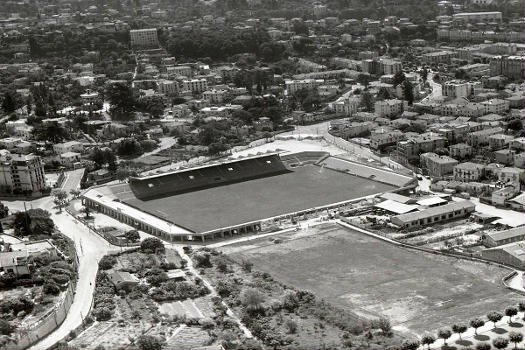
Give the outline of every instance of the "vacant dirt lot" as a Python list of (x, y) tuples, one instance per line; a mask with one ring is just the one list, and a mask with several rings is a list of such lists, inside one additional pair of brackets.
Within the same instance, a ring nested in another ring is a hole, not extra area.
[[(397, 330), (419, 333), (450, 325), (458, 321), (467, 321), (472, 318), (485, 315), (492, 310), (502, 311), (506, 307), (521, 300), (520, 296), (504, 288), (500, 283), (507, 270), (480, 263), (475, 263), (396, 247), (360, 233), (333, 225), (326, 225), (322, 227), (283, 235), (220, 248), (235, 259), (245, 259), (254, 263), (254, 268), (270, 273), (281, 282), (311, 291), (335, 305), (368, 317), (375, 317), (382, 314), (390, 318)], [(272, 243), (277, 238), (279, 243)]]

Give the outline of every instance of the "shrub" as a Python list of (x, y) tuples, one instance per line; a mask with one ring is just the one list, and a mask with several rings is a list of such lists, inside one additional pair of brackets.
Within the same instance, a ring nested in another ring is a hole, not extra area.
[(490, 350), (491, 348), (491, 344), (487, 343), (478, 343), (476, 346), (476, 350)]
[(212, 266), (210, 258), (210, 254), (205, 252), (195, 252), (192, 257), (195, 262), (195, 267), (199, 268), (203, 268), (210, 267)]
[(51, 276), (52, 280), (58, 284), (63, 285), (67, 284), (69, 282), (70, 278), (68, 275), (62, 274), (55, 274)]
[(386, 336), (391, 336), (392, 334), (392, 327), (390, 322), (387, 318), (381, 317), (377, 322), (377, 328), (381, 329), (382, 333)]
[(411, 340), (408, 339), (403, 342), (402, 347), (403, 350), (417, 350), (420, 344), (419, 340), (415, 339), (411, 339)]
[(117, 262), (117, 260), (115, 256), (111, 255), (106, 255), (102, 257), (102, 258), (99, 262), (99, 268), (102, 270), (108, 270), (112, 268)]
[(161, 240), (158, 239), (153, 237), (149, 237), (151, 238), (147, 238), (142, 241), (140, 247), (142, 252), (147, 253), (154, 253), (161, 254), (165, 252), (165, 248), (164, 245)]
[(283, 298), (282, 303), (282, 307), (289, 312), (294, 312), (299, 306), (299, 299), (296, 292), (291, 290), (287, 290), (284, 295)]
[(218, 271), (223, 272), (223, 273), (228, 272), (229, 268), (229, 263), (225, 257), (220, 257), (216, 259), (215, 264)]
[(3, 319), (0, 319), (0, 335), (7, 335), (7, 336), (14, 332), (14, 331), (16, 328), (16, 326), (11, 324), (11, 323)]
[(251, 272), (253, 267), (253, 263), (250, 263), (252, 262), (246, 260), (242, 260), (241, 265), (242, 269), (246, 272)]
[(200, 325), (202, 329), (206, 330), (215, 328), (215, 323), (212, 319), (208, 318), (203, 318), (205, 319), (200, 320)]
[(136, 230), (130, 230), (125, 233), (125, 237), (128, 241), (133, 242), (137, 242), (140, 238), (139, 232)]
[(49, 295), (57, 295), (60, 293), (60, 289), (58, 285), (54, 282), (48, 281), (43, 285), (43, 289), (42, 290), (44, 294)]
[(109, 308), (105, 307), (96, 307), (93, 312), (94, 315), (97, 321), (106, 321), (112, 318), (112, 313)]
[(492, 342), (493, 345), (498, 349), (503, 349), (507, 347), (509, 343), (509, 342), (506, 338), (500, 337), (496, 337)]
[(156, 337), (148, 335), (142, 335), (140, 336), (139, 336), (136, 343), (137, 343), (139, 349), (142, 350), (161, 350), (163, 345), (160, 339)]
[(164, 282), (168, 280), (168, 277), (166, 273), (162, 270), (158, 268), (155, 268), (148, 270), (145, 275), (146, 275), (146, 279), (148, 283), (154, 286), (159, 286)]
[(264, 295), (257, 290), (258, 289), (250, 288), (245, 290), (241, 294), (240, 298), (242, 304), (246, 307), (247, 311), (253, 312), (256, 311), (261, 311), (263, 308), (263, 304), (265, 299)]
[(289, 319), (285, 321), (284, 325), (287, 332), (288, 333), (292, 334), (296, 333), (297, 329), (297, 324), (294, 320), (290, 319)]

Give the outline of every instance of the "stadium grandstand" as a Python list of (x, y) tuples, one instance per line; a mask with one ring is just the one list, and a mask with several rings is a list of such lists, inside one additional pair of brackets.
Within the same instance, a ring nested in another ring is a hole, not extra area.
[(85, 191), (82, 196), (84, 205), (136, 228), (170, 241), (205, 240), (249, 232), (257, 232), (287, 220), (292, 221), (300, 217), (330, 211), (343, 210), (353, 202), (382, 193), (407, 189), (414, 184), (410, 177), (385, 176), (388, 171), (369, 167), (363, 168), (358, 164), (344, 162), (344, 170), (339, 162), (331, 169), (331, 156), (325, 152), (301, 152), (285, 154), (271, 153), (227, 160), (145, 177), (133, 177), (126, 183), (96, 186)]

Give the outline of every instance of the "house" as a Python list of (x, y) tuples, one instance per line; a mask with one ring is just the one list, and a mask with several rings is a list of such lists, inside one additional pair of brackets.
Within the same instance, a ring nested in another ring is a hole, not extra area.
[(507, 203), (512, 209), (521, 211), (525, 211), (525, 193), (521, 193), (521, 194), (509, 200), (508, 201)]
[(494, 152), (494, 159), (496, 163), (498, 163), (511, 166), (514, 165), (515, 161), (515, 151), (510, 149), (503, 149)]
[(29, 253), (26, 251), (16, 251), (12, 252), (0, 252), (0, 272), (11, 273), (15, 274), (17, 277), (31, 274), (30, 273), (30, 266), (32, 262)]
[(77, 162), (78, 164), (81, 160), (81, 155), (80, 153), (72, 152), (68, 152), (60, 154), (57, 156), (57, 160), (62, 166), (69, 167), (73, 167)]
[(484, 167), (482, 164), (478, 164), (470, 162), (464, 162), (466, 163), (461, 163), (455, 166), (453, 172), (455, 180), (466, 182), (474, 181), (478, 181), (484, 174)]
[(502, 134), (497, 134), (489, 136), (489, 147), (493, 150), (500, 150), (507, 147), (514, 138), (513, 137), (513, 136)]
[(525, 151), (525, 137), (519, 137), (521, 138), (517, 138), (512, 141), (511, 140), (510, 147), (513, 149), (519, 151)]
[(444, 221), (464, 217), (475, 211), (475, 204), (469, 201), (462, 201), (429, 208), (421, 211), (398, 215), (391, 218), (391, 222), (401, 228), (405, 229), (418, 228), (422, 226), (429, 225)]
[(139, 279), (133, 275), (128, 272), (122, 271), (113, 271), (107, 275), (110, 281), (114, 286), (117, 289), (129, 289), (135, 286), (139, 283)]
[(525, 168), (525, 152), (520, 152), (522, 153), (515, 154), (514, 157), (514, 167), (520, 168), (523, 169)]
[(505, 131), (500, 127), (497, 127), (493, 128), (485, 129), (478, 131), (472, 132), (469, 134), (467, 134), (467, 142), (470, 146), (475, 147), (476, 147), (489, 144), (489, 137), (492, 135), (501, 134)]
[(500, 206), (505, 206), (507, 201), (508, 200), (515, 196), (518, 192), (517, 188), (513, 186), (506, 186), (506, 187), (496, 190), (492, 193), (491, 197), (491, 201), (493, 205)]
[(517, 188), (519, 188), (520, 180), (523, 181), (525, 178), (525, 170), (517, 168), (511, 167), (506, 167), (498, 170), (498, 177), (499, 181), (503, 182), (503, 183), (515, 186)]
[(499, 246), (510, 243), (524, 241), (525, 239), (525, 226), (520, 226), (514, 228), (502, 231), (493, 232), (487, 233), (483, 236), (483, 245), (487, 247), (494, 247)]

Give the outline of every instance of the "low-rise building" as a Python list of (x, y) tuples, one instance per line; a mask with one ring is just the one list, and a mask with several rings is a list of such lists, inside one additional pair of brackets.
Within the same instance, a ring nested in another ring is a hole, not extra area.
[(457, 159), (462, 159), (470, 157), (472, 154), (472, 147), (467, 144), (463, 143), (460, 143), (449, 146), (449, 155), (454, 158)]
[(484, 174), (484, 165), (470, 162), (464, 162), (466, 163), (461, 163), (455, 166), (453, 171), (454, 179), (458, 181), (467, 182), (480, 180)]
[(487, 233), (483, 235), (483, 244), (487, 247), (494, 247), (504, 245), (510, 243), (517, 242), (521, 242), (525, 240), (525, 226), (520, 226), (518, 227), (502, 231), (493, 232)]
[(521, 242), (515, 242), (493, 248), (482, 250), (480, 254), (483, 258), (503, 264), (515, 267), (519, 269), (523, 269), (525, 265), (525, 243)]
[(386, 147), (396, 145), (400, 141), (405, 139), (405, 134), (399, 130), (394, 130), (382, 128), (379, 128), (371, 131), (370, 140), (370, 147), (375, 150), (382, 150)]
[(53, 149), (54, 153), (59, 155), (64, 153), (71, 152), (77, 152), (81, 153), (84, 149), (84, 145), (80, 142), (76, 141), (68, 141), (68, 142), (53, 144)]
[(484, 145), (488, 145), (490, 136), (503, 133), (505, 131), (500, 127), (496, 127), (494, 128), (484, 129), (467, 134), (467, 143), (474, 148), (476, 148)]
[(514, 151), (510, 149), (500, 149), (502, 150), (495, 151), (494, 154), (494, 159), (497, 163), (506, 165), (511, 166), (514, 164), (515, 160), (515, 151)]
[(389, 117), (398, 115), (402, 113), (405, 107), (405, 101), (396, 99), (389, 99), (375, 102), (374, 106), (375, 114), (380, 117), (385, 117), (385, 116)]
[(507, 147), (514, 138), (513, 136), (502, 134), (497, 134), (489, 136), (489, 147), (493, 150), (500, 150)]
[(398, 155), (403, 158), (407, 160), (418, 158), (421, 153), (434, 152), (439, 149), (445, 148), (447, 140), (443, 137), (437, 134), (433, 133), (425, 133), (408, 139), (408, 140), (398, 142), (396, 150)]
[(429, 208), (421, 211), (398, 215), (391, 218), (391, 222), (401, 228), (406, 229), (413, 229), (428, 225), (432, 225), (441, 222), (464, 217), (475, 211), (475, 204), (469, 201), (463, 201), (459, 202), (453, 202), (448, 204)]
[(520, 181), (523, 181), (525, 177), (525, 170), (513, 167), (505, 167), (497, 170), (498, 180), (505, 184), (513, 186), (520, 189)]

